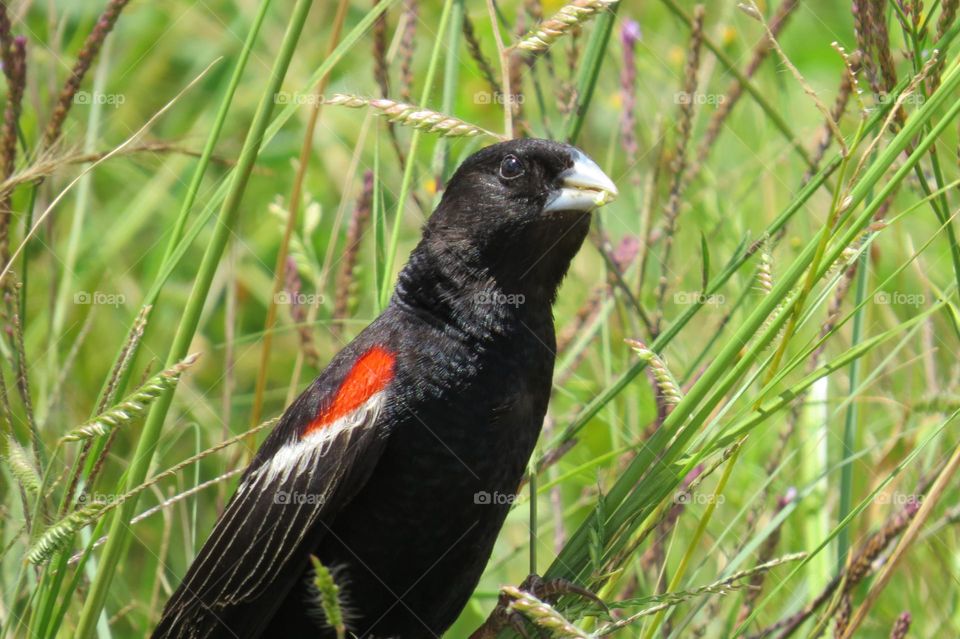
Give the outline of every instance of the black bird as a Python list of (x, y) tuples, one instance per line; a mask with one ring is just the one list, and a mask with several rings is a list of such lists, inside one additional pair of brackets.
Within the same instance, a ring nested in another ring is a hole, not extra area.
[(591, 210), (616, 196), (615, 185), (590, 158), (574, 147), (546, 140), (526, 139), (500, 143), (480, 150), (458, 167), (402, 272), (388, 308), (340, 352), (288, 409), (252, 460), (231, 500), (165, 610), (153, 637), (332, 637), (312, 588), (311, 553), (332, 571), (338, 583), (351, 637), (386, 639), (439, 638), (464, 608), (484, 569), (539, 434), (549, 399), (555, 356), (555, 336), (551, 307), (571, 261), (588, 233)]

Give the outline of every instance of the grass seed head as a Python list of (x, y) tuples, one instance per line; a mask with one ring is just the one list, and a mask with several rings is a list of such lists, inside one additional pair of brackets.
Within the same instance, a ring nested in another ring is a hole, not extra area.
[(174, 387), (179, 380), (183, 372), (197, 360), (200, 354), (192, 354), (180, 362), (154, 376), (120, 403), (64, 435), (62, 440), (66, 442), (81, 441), (108, 434), (113, 430), (129, 423), (144, 413), (149, 406), (166, 391)]
[(335, 631), (339, 639), (345, 636), (346, 628), (340, 601), (340, 589), (329, 569), (321, 563), (317, 557), (311, 555), (310, 559), (314, 570), (313, 584), (319, 597), (319, 602), (324, 613), (327, 625)]
[(550, 631), (556, 637), (579, 639), (592, 639), (591, 635), (578, 628), (568, 621), (563, 615), (550, 605), (531, 594), (513, 586), (503, 586), (500, 591), (514, 600), (508, 605), (508, 610), (519, 612), (538, 626)]
[(627, 340), (628, 345), (640, 356), (641, 360), (646, 361), (665, 403), (674, 406), (680, 402), (682, 395), (679, 386), (670, 372), (663, 360), (643, 343), (637, 340)]
[(27, 553), (27, 560), (34, 565), (45, 563), (53, 554), (65, 547), (80, 529), (96, 520), (104, 509), (104, 505), (95, 503), (73, 512), (45, 530)]
[(7, 436), (5, 456), (11, 473), (28, 495), (36, 495), (40, 492), (41, 482), (40, 476), (26, 452), (13, 436)]
[(610, 8), (615, 4), (617, 0), (577, 0), (563, 7), (555, 14), (530, 32), (515, 45), (518, 49), (532, 53), (542, 53), (548, 50), (556, 40), (571, 32), (601, 11)]
[(496, 138), (501, 136), (453, 117), (406, 103), (387, 99), (370, 99), (348, 94), (336, 94), (326, 100), (326, 104), (357, 108), (369, 107), (376, 110), (390, 121), (398, 124), (439, 134), (443, 137), (471, 137), (486, 135)]

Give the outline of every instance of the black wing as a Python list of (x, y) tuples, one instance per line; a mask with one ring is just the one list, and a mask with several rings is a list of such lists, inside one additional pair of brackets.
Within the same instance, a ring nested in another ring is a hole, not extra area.
[(240, 484), (175, 594), (170, 598), (153, 638), (256, 637), (304, 570), (309, 552), (316, 546), (327, 524), (364, 483), (382, 452), (384, 438), (378, 420), (388, 399), (385, 391), (322, 432), (323, 437), (307, 440), (300, 436), (322, 406), (331, 404), (339, 386), (324, 384), (323, 375), (290, 406), (245, 473)]

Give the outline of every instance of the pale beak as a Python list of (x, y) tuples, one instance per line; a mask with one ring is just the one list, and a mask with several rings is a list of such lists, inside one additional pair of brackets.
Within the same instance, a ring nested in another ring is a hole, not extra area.
[(613, 182), (592, 159), (577, 149), (571, 149), (574, 164), (560, 175), (561, 187), (549, 195), (543, 210), (544, 212), (557, 211), (588, 211), (606, 204), (617, 198), (618, 191)]

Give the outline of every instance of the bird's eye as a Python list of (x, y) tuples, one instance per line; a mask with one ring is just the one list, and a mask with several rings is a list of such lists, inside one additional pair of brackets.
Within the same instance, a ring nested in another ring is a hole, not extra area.
[(524, 172), (524, 165), (515, 155), (508, 155), (502, 160), (499, 171), (501, 177), (505, 179), (514, 179), (520, 177)]

